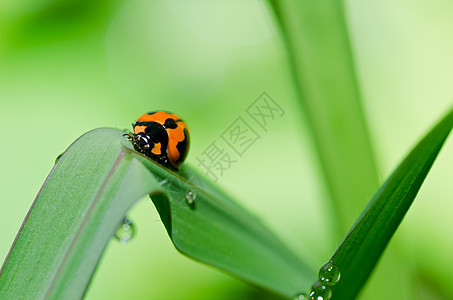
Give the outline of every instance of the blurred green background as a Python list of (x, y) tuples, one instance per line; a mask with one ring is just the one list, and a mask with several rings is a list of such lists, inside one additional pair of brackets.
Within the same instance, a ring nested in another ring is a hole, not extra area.
[[(172, 111), (182, 116), (190, 126), (192, 143), (187, 163), (197, 165), (196, 159), (213, 141), (225, 147), (220, 136), (237, 117), (247, 118), (246, 109), (263, 91), (267, 92), (285, 111), (285, 115), (270, 123), (267, 132), (254, 125), (261, 138), (223, 174), (218, 183), (245, 206), (255, 213), (299, 255), (306, 258), (317, 268), (327, 261), (340, 241), (333, 234), (332, 212), (305, 121), (301, 117), (288, 69), (286, 53), (265, 3), (256, 0), (230, 1), (86, 1), (37, 0), (26, 2), (3, 0), (0, 4), (0, 118), (4, 141), (0, 150), (0, 187), (3, 195), (0, 204), (0, 258), (4, 259), (28, 210), (57, 157), (81, 134), (98, 127), (130, 128), (133, 121), (142, 113), (160, 109)], [(453, 94), (453, 2), (445, 0), (385, 2), (348, 1), (349, 28), (365, 101), (364, 106), (383, 181), (423, 134), (451, 105)], [(145, 199), (128, 214), (137, 226), (137, 237), (125, 246), (111, 240), (87, 294), (87, 299), (234, 299), (263, 299), (272, 297), (215, 270), (187, 259), (174, 249), (151, 202)], [(390, 246), (400, 253), (409, 272), (400, 275), (408, 277), (415, 284), (384, 292), (414, 299), (443, 299), (453, 296), (453, 279), (447, 271), (453, 268), (452, 210), (453, 142), (450, 138)], [(384, 256), (362, 295), (362, 299), (382, 299), (376, 288), (392, 261)]]

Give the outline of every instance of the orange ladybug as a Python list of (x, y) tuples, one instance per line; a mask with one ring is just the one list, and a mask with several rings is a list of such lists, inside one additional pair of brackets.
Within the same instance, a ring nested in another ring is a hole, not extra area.
[(134, 134), (129, 134), (128, 137), (133, 143), (135, 150), (154, 160), (165, 167), (177, 170), (184, 161), (188, 153), (190, 142), (190, 138), (188, 128), (186, 124), (178, 115), (163, 111), (156, 111), (141, 115), (133, 125)]

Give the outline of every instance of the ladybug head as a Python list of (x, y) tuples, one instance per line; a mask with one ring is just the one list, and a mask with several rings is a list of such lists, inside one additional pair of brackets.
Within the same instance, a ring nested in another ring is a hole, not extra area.
[(169, 168), (169, 163), (167, 154), (168, 136), (164, 128), (160, 125), (156, 123), (156, 125), (151, 125), (147, 126), (145, 131), (136, 133), (132, 138), (135, 150), (139, 152), (165, 166)]
[(135, 137), (133, 139), (134, 143), (134, 147), (135, 147), (137, 151), (144, 153), (149, 148), (150, 138), (147, 134), (143, 133), (139, 133), (133, 136)]

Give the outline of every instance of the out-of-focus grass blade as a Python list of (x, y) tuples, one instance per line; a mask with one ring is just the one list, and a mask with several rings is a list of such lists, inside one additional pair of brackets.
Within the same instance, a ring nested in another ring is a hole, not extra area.
[(78, 299), (83, 296), (106, 245), (129, 208), (139, 199), (149, 193), (176, 248), (189, 257), (221, 269), (246, 281), (288, 297), (308, 288), (316, 274), (289, 251), (262, 223), (189, 167), (184, 167), (178, 172), (172, 172), (132, 150), (131, 145), (122, 135), (122, 131), (111, 129), (98, 129), (81, 136), (62, 156), (43, 185), (23, 224), (0, 273), (0, 299), (22, 298), (27, 299)]
[[(432, 165), (445, 140), (449, 134), (453, 125), (453, 110), (451, 110), (446, 117), (437, 124), (410, 153), (381, 187), (362, 213), (331, 259), (339, 268), (341, 272), (341, 280), (333, 289), (335, 299), (354, 299), (369, 276), (388, 243), (413, 201)], [(383, 296), (388, 292), (383, 291)]]
[(98, 129), (85, 134), (70, 146), (51, 171), (28, 213), (1, 271), (0, 278), (0, 299), (79, 299), (83, 296), (102, 253), (128, 209), (138, 200), (144, 197), (149, 193), (159, 191), (159, 187), (156, 180), (125, 146), (127, 142), (122, 136), (122, 132), (112, 129)]
[[(332, 228), (339, 239), (347, 232), (366, 202), (380, 185), (375, 158), (371, 144), (366, 118), (362, 105), (362, 97), (355, 60), (353, 41), (350, 37), (350, 22), (348, 22), (348, 2), (340, 0), (308, 1), (290, 1), (268, 0), (270, 8), (274, 13), (288, 55), (289, 69), (294, 80), (295, 90), (302, 109), (303, 116), (312, 133), (327, 189), (330, 195), (335, 227)], [(380, 275), (375, 277), (367, 292), (366, 298), (376, 300), (381, 299), (380, 291), (391, 289), (396, 297), (406, 295), (416, 288), (413, 281), (409, 276), (400, 276), (409, 272), (397, 253), (393, 251), (387, 255)]]
[(307, 123), (310, 128), (326, 183), (337, 215), (337, 233), (341, 238), (364, 204), (364, 199), (368, 199), (379, 185), (374, 156), (362, 106), (362, 101), (353, 58), (344, 10), (344, 1), (338, 0), (310, 1), (287, 1), (267, 0), (277, 19), (288, 54), (290, 70), (294, 80), (295, 90)]

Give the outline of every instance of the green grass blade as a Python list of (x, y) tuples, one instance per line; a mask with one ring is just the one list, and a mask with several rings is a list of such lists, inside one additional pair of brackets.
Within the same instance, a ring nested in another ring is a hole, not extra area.
[(334, 288), (334, 299), (354, 299), (366, 281), (395, 231), (409, 208), (436, 158), (453, 125), (453, 110), (436, 125), (410, 153), (381, 187), (366, 207), (357, 221), (343, 241), (332, 258), (333, 263), (338, 266), (341, 272), (341, 280)]
[[(111, 129), (97, 129), (84, 135), (71, 145), (58, 162), (46, 180), (22, 226), (0, 273), (0, 298), (49, 299), (77, 299), (83, 296), (106, 245), (114, 233), (117, 226), (128, 210), (136, 201), (149, 193), (176, 248), (186, 255), (199, 261), (219, 268), (241, 279), (288, 297), (308, 288), (316, 274), (295, 256), (257, 219), (190, 167), (185, 166), (178, 172), (172, 172), (132, 150), (131, 145), (122, 135), (122, 131)], [(193, 205), (185, 199), (190, 191), (195, 197)]]
[(346, 22), (343, 1), (336, 0), (314, 1), (281, 1), (269, 0), (270, 5), (278, 21), (289, 58), (289, 64), (298, 98), (307, 123), (310, 127), (326, 182), (338, 219), (338, 232), (342, 236), (356, 217), (356, 212), (363, 207), (364, 200), (369, 198), (379, 185), (378, 174), (363, 110), (360, 92)]
[[(358, 75), (355, 64), (354, 47), (349, 34), (347, 10), (347, 2), (339, 0), (313, 1), (288, 1), (268, 0), (270, 8), (274, 13), (288, 55), (289, 67), (295, 86), (295, 91), (301, 105), (303, 116), (310, 129), (327, 189), (330, 195), (333, 214), (334, 233), (340, 239), (356, 219), (358, 214), (380, 185), (375, 159), (362, 102), (362, 97)], [(410, 278), (399, 275), (408, 271), (394, 250), (387, 258), (381, 270), (386, 273), (376, 277), (366, 294), (367, 299), (379, 299), (379, 293), (373, 292), (391, 288), (396, 295), (406, 294), (412, 283)]]
[(99, 129), (90, 132), (78, 139), (62, 156), (49, 175), (35, 200), (24, 222), (2, 269), (0, 276), (0, 299), (80, 299), (83, 295), (104, 249), (106, 245), (113, 235), (117, 226), (128, 210), (136, 201), (146, 196), (149, 192), (159, 190), (156, 180), (131, 154), (124, 146), (125, 141), (121, 132), (111, 129)]

